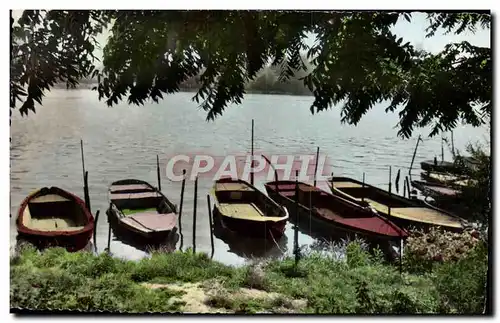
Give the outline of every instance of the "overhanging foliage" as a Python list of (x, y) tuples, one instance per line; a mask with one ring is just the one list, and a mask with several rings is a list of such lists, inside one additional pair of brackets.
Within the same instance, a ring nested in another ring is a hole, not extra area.
[[(387, 111), (400, 111), (399, 136), (409, 138), (415, 127), (433, 126), (431, 135), (454, 128), (460, 120), (476, 127), (484, 123), (480, 115), (491, 115), (492, 79), (491, 49), (472, 45), (467, 42), (448, 44), (442, 52), (435, 54), (418, 51), (393, 33), (391, 29), (399, 19), (412, 20), (409, 13), (371, 12), (200, 11), (153, 11), (149, 10), (127, 11), (26, 11), (18, 21), (20, 27), (13, 27), (11, 70), (11, 109), (15, 108), (18, 100), (24, 101), (19, 112), (35, 111), (35, 101), (41, 104), (44, 91), (61, 81), (73, 87), (82, 78), (91, 75), (98, 77), (99, 84), (96, 88), (100, 98), (110, 106), (126, 99), (133, 104), (143, 104), (150, 99), (157, 102), (166, 94), (177, 92), (182, 82), (201, 73), (201, 86), (194, 98), (207, 113), (207, 119), (211, 120), (221, 115), (230, 103), (240, 104), (245, 94), (245, 84), (270, 62), (280, 68), (279, 80), (284, 81), (305, 70), (308, 63), (315, 67), (301, 80), (315, 95), (310, 112), (317, 113), (341, 103), (342, 122), (357, 124), (365, 113), (377, 103), (388, 102)], [(491, 18), (489, 14), (465, 13), (428, 14), (430, 38), (441, 28), (457, 34), (480, 27), (489, 29)], [(95, 36), (112, 22), (111, 35), (104, 49), (103, 69), (96, 72), (93, 51), (97, 45)], [(307, 46), (305, 40), (310, 33), (317, 37), (313, 47)], [(305, 53), (309, 62), (303, 62), (301, 55)]]

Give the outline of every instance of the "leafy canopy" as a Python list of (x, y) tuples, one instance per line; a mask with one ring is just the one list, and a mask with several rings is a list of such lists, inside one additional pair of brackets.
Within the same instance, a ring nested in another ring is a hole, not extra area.
[[(245, 85), (256, 78), (258, 72), (269, 65), (280, 70), (278, 80), (284, 82), (297, 75), (304, 75), (301, 80), (315, 97), (310, 109), (314, 114), (340, 103), (342, 122), (357, 124), (363, 115), (377, 103), (387, 102), (386, 112), (399, 110), (399, 135), (408, 138), (416, 127), (432, 126), (431, 136), (452, 129), (461, 121), (477, 127), (484, 123), (482, 116), (491, 116), (492, 80), (491, 49), (472, 45), (466, 42), (448, 44), (442, 52), (433, 54), (417, 50), (390, 31), (399, 19), (412, 20), (410, 13), (370, 12), (202, 11), (55, 11), (25, 11), (16, 26), (11, 18), (11, 109), (15, 108), (18, 101), (22, 101), (21, 115), (35, 110), (35, 101), (41, 104), (43, 93), (58, 82), (66, 82), (69, 87), (74, 87), (80, 78), (97, 77), (99, 98), (111, 106), (125, 99), (131, 104), (143, 104), (150, 99), (157, 103), (165, 94), (177, 92), (182, 82), (199, 75), (201, 87), (193, 98), (207, 113), (207, 119), (211, 120), (221, 115), (230, 103), (240, 104), (245, 94)], [(475, 13), (430, 13), (428, 17), (428, 37), (432, 37), (440, 28), (452, 33), (475, 32), (476, 28), (490, 28), (491, 15)], [(97, 35), (111, 25), (111, 34), (103, 51), (103, 70), (95, 70), (97, 62), (93, 56)], [(311, 34), (316, 37), (315, 43), (309, 47), (304, 40)], [(308, 61), (301, 59), (305, 53)]]

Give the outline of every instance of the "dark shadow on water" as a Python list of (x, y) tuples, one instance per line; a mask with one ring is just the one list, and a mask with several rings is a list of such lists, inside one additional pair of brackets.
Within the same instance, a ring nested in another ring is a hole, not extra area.
[(238, 232), (235, 232), (225, 228), (221, 220), (221, 216), (216, 212), (214, 212), (214, 226), (213, 228), (215, 237), (221, 240), (228, 245), (229, 249), (228, 252), (233, 253), (239, 256), (247, 259), (258, 258), (271, 258), (283, 256), (287, 251), (288, 238), (285, 233), (278, 241), (272, 238), (267, 239), (265, 238), (260, 238), (245, 236)]
[(160, 250), (163, 252), (172, 252), (176, 250), (176, 245), (179, 240), (179, 235), (176, 228), (173, 229), (168, 236), (168, 237), (163, 240), (150, 240), (138, 235), (125, 230), (112, 221), (110, 223), (108, 222), (111, 227), (112, 240), (118, 241), (124, 244), (132, 247), (138, 250), (148, 253), (155, 250)]

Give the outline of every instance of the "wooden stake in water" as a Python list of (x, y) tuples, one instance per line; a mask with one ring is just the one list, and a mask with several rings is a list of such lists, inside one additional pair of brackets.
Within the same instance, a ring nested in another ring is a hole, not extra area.
[(299, 193), (298, 174), (298, 170), (296, 170), (296, 175), (295, 196), (295, 209), (296, 207), (295, 214), (295, 218), (294, 237), (294, 246), (295, 262), (295, 266), (299, 265), (298, 264), (299, 258), (299, 250), (298, 235), (299, 215)]
[(195, 178), (194, 195), (193, 215), (193, 228), (192, 243), (193, 253), (196, 253), (196, 226), (197, 206), (197, 197), (198, 181), (198, 177)]
[(84, 158), (83, 141), (81, 138), (81, 153), (82, 165), (82, 169), (84, 185), (84, 198), (85, 204), (88, 210), (91, 211), (90, 200), (88, 188), (88, 174), (85, 169)]
[(209, 219), (210, 234), (211, 242), (211, 246), (212, 250), (211, 257), (212, 259), (214, 255), (214, 245), (213, 230), (213, 226), (212, 211), (210, 199), (210, 195), (208, 193), (207, 196), (207, 200)]
[(85, 171), (84, 158), (83, 145), (83, 141), (81, 138), (81, 152), (82, 164), (83, 172), (83, 176), (85, 176)]
[(179, 210), (179, 215), (178, 219), (179, 223), (180, 245), (179, 250), (183, 251), (182, 250), (183, 246), (183, 240), (182, 225), (181, 216), (182, 218), (183, 202), (184, 192), (185, 188), (185, 184), (186, 170), (183, 170), (183, 177), (181, 189), (180, 203)]
[(362, 189), (362, 193), (361, 200), (364, 201), (365, 191), (365, 172), (363, 172), (363, 176)]
[(405, 180), (403, 182), (403, 196), (405, 199), (407, 194), (406, 193), (407, 189), (406, 182), (406, 177)]
[(85, 171), (84, 178), (84, 197), (86, 206), (89, 212), (91, 212), (91, 207), (89, 191), (88, 184), (88, 171)]
[(157, 173), (158, 185), (158, 189), (161, 193), (161, 183), (160, 168), (159, 161), (159, 157), (157, 154)]
[[(389, 196), (392, 197), (392, 168), (393, 167), (389, 166)], [(391, 213), (391, 207), (392, 206), (388, 205), (388, 215), (392, 214)]]
[(97, 251), (96, 237), (98, 218), (99, 218), (100, 210), (97, 210), (95, 217), (94, 224), (94, 228), (93, 237), (94, 249), (96, 253)]
[(419, 143), (421, 140), (421, 135), (419, 135), (417, 141), (415, 149), (413, 155), (411, 163), (409, 170), (409, 175), (411, 180), (411, 172), (416, 155), (416, 154), (418, 147)]
[(254, 173), (253, 169), (254, 165), (254, 119), (252, 119), (251, 136), (251, 165), (250, 182), (253, 186), (254, 184)]
[(405, 183), (407, 187), (408, 198), (412, 197), (411, 196), (410, 189), (410, 182), (408, 176), (406, 176), (406, 183)]
[(318, 166), (319, 154), (320, 147), (318, 145), (317, 150), (316, 158), (315, 162), (314, 179), (314, 185), (316, 188), (317, 178), (317, 170)]
[[(110, 253), (110, 249), (111, 233), (111, 224), (109, 220), (109, 216), (108, 219), (108, 234), (107, 249), (106, 249), (108, 253)], [(112, 206), (111, 202), (110, 205), (110, 211), (112, 207)]]
[(400, 175), (401, 169), (398, 169), (397, 175), (395, 181), (396, 191), (398, 195), (399, 193), (399, 185)]

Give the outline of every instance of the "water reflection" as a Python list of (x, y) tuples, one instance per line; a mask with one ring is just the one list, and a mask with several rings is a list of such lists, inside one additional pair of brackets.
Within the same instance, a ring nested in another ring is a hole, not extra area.
[(216, 212), (214, 212), (214, 236), (227, 244), (229, 248), (227, 251), (247, 259), (258, 258), (277, 258), (283, 256), (287, 251), (288, 238), (285, 233), (278, 241), (271, 239), (262, 239), (244, 236), (237, 232), (232, 231), (223, 226), (220, 215)]
[(140, 235), (132, 233), (131, 231), (125, 230), (114, 221), (112, 217), (108, 217), (109, 228), (110, 228), (109, 232), (113, 241), (118, 241), (124, 244), (134, 248), (137, 250), (148, 253), (154, 250), (159, 250), (163, 252), (172, 252), (176, 250), (176, 245), (179, 240), (179, 234), (176, 227), (170, 233), (164, 240), (158, 241), (154, 241), (145, 238)]

